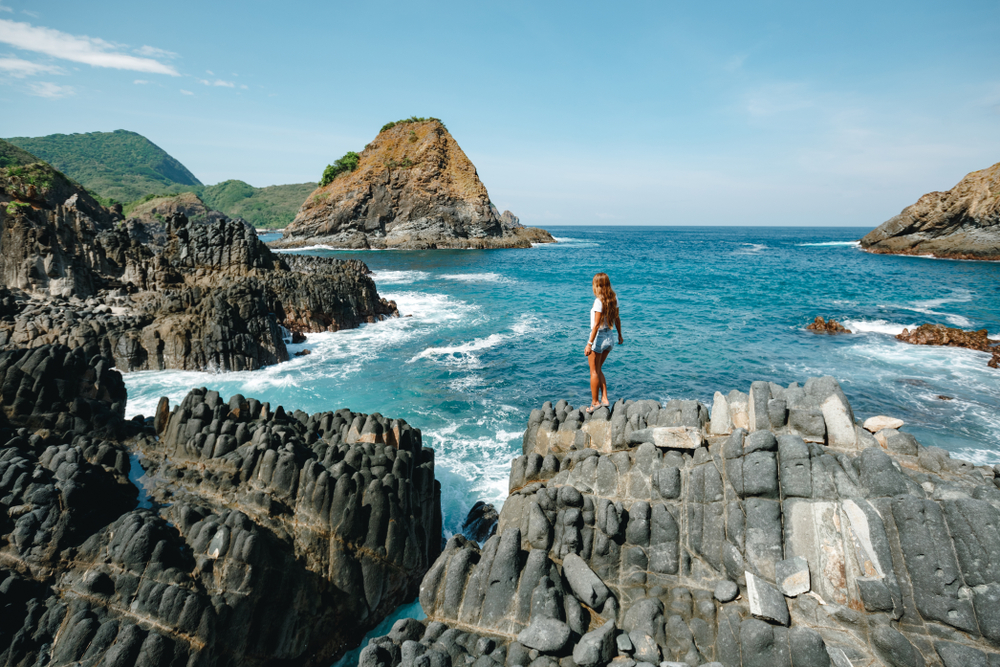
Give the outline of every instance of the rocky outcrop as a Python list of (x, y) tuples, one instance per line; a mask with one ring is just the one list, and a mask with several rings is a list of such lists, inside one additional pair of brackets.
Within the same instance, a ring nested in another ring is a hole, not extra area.
[(861, 247), (874, 253), (895, 254), (930, 255), (943, 258), (983, 260), (1000, 260), (1000, 162), (987, 169), (970, 173), (948, 192), (930, 192), (861, 239)]
[(992, 357), (987, 363), (992, 368), (1000, 367), (1000, 343), (989, 339), (987, 329), (972, 332), (937, 324), (923, 324), (913, 330), (905, 329), (896, 336), (897, 340), (913, 344), (922, 345), (959, 347), (990, 353)]
[(420, 599), (427, 620), (400, 620), (389, 635), (372, 640), (362, 653), (360, 665), (596, 666), (689, 665), (820, 667), (885, 664), (894, 667), (1000, 665), (1000, 570), (992, 564), (1000, 562), (1000, 470), (952, 460), (944, 450), (922, 446), (885, 416), (866, 423), (881, 439), (857, 422), (842, 389), (833, 378), (812, 378), (802, 386), (754, 382), (748, 392), (716, 393), (711, 412), (697, 401), (622, 401), (589, 414), (562, 401), (532, 411), (524, 438), (524, 453), (511, 464), (510, 494), (501, 511), (498, 534), (480, 546), (455, 536), (422, 581)]
[(849, 334), (853, 332), (832, 318), (827, 321), (821, 316), (817, 316), (813, 322), (805, 328), (808, 330), (824, 333), (837, 334), (844, 333)]
[[(394, 304), (380, 298), (363, 262), (313, 258), (291, 260), (295, 268), (269, 250), (246, 222), (221, 218), (198, 225), (179, 213), (167, 219), (162, 229), (134, 219), (124, 224), (77, 191), (63, 204), (49, 206), (48, 200), (39, 200), (37, 208), (16, 206), (4, 212), (1, 243), (5, 250), (0, 265), (12, 302), (19, 304), (0, 313), (0, 346), (33, 346), (60, 343), (110, 357), (121, 370), (189, 369), (251, 370), (289, 359), (285, 341), (312, 332), (335, 331), (399, 314)], [(55, 171), (48, 197), (63, 196), (58, 187), (75, 188)]]
[(532, 242), (553, 242), (552, 236), (543, 231), (522, 228), (517, 218), (508, 212), (501, 216), (491, 202), (474, 166), (444, 126), (437, 120), (399, 123), (383, 130), (362, 152), (356, 170), (341, 175), (312, 193), (276, 245), (287, 247), (321, 244), (342, 248), (490, 248), (529, 247)]
[[(0, 352), (0, 580), (0, 663), (15, 665), (225, 665), (329, 665), (398, 604), (415, 596), (420, 578), (441, 550), (440, 487), (434, 479), (433, 451), (421, 447), (421, 433), (404, 422), (342, 410), (307, 416), (236, 395), (225, 401), (215, 392), (194, 389), (173, 411), (163, 398), (154, 418), (124, 421), (125, 391), (120, 375), (100, 356), (87, 361), (81, 348), (48, 347)], [(142, 492), (128, 480), (130, 472), (139, 478)]]

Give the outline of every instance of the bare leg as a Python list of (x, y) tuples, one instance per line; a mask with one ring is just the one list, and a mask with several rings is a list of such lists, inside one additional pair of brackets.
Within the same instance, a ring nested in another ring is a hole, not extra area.
[(591, 407), (596, 407), (600, 405), (600, 399), (599, 395), (601, 378), (600, 370), (599, 366), (601, 355), (592, 352), (587, 358), (590, 369), (590, 382), (592, 397)]
[(598, 399), (603, 392), (603, 400), (602, 405), (607, 406), (609, 405), (608, 393), (605, 375), (603, 372), (603, 365), (610, 352), (610, 348), (599, 355), (591, 355), (594, 356), (598, 356), (596, 363), (596, 368), (599, 379), (599, 385), (597, 395)]

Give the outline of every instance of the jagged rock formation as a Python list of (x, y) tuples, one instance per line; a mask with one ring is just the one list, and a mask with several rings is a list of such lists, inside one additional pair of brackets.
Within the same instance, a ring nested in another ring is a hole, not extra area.
[[(0, 352), (0, 578), (0, 663), (14, 665), (328, 665), (398, 604), (416, 594), (420, 578), (441, 549), (440, 487), (434, 479), (433, 452), (421, 446), (421, 433), (403, 422), (344, 410), (319, 414), (289, 413), (238, 395), (225, 402), (215, 391), (195, 390), (172, 411), (164, 398), (154, 418), (124, 422), (125, 392), (120, 375), (100, 356), (86, 362), (82, 349), (49, 346)], [(128, 479), (131, 456), (139, 454), (149, 471), (141, 482), (150, 498), (137, 508), (138, 490)]]
[(222, 217), (198, 225), (179, 213), (169, 217), (163, 227), (134, 220), (124, 223), (43, 162), (0, 173), (0, 277), (9, 292), (0, 316), (0, 345), (15, 346), (61, 343), (113, 358), (117, 367), (125, 371), (170, 368), (185, 369), (250, 370), (289, 359), (284, 339), (312, 332), (335, 331), (399, 314), (394, 304), (380, 298), (366, 266), (362, 262), (312, 258), (287, 261), (270, 252), (247, 223)]
[(399, 621), (388, 636), (374, 639), (362, 653), (360, 665), (450, 665), (557, 667), (720, 664), (729, 667), (845, 667), (883, 664), (892, 667), (1000, 665), (1000, 470), (953, 460), (944, 450), (923, 446), (897, 428), (902, 422), (883, 417), (859, 424), (839, 384), (831, 378), (812, 378), (802, 386), (753, 382), (749, 392), (716, 393), (711, 413), (696, 401), (623, 401), (590, 415), (563, 402), (533, 411), (524, 438), (524, 453), (511, 464), (510, 495), (501, 510), (499, 532), (481, 548), (459, 536), (453, 538), (422, 582), (420, 600), (428, 619)]
[(806, 327), (807, 330), (825, 333), (836, 334), (845, 333), (850, 334), (852, 332), (834, 319), (825, 320), (822, 316), (817, 316), (811, 324)]
[(543, 230), (521, 227), (517, 218), (508, 212), (501, 216), (492, 204), (475, 168), (444, 126), (438, 120), (397, 124), (381, 132), (360, 154), (360, 160), (355, 171), (343, 174), (311, 194), (277, 245), (288, 247), (317, 244), (346, 248), (490, 248), (529, 247), (532, 242), (553, 242), (552, 237)]
[(990, 339), (986, 329), (971, 332), (938, 324), (923, 324), (913, 330), (905, 329), (895, 337), (900, 341), (920, 345), (943, 346), (959, 347), (991, 353), (992, 357), (987, 363), (992, 368), (1000, 367), (1000, 344)]
[(1000, 162), (987, 169), (970, 173), (948, 192), (930, 192), (861, 239), (861, 247), (874, 253), (926, 255), (955, 259), (1000, 260)]

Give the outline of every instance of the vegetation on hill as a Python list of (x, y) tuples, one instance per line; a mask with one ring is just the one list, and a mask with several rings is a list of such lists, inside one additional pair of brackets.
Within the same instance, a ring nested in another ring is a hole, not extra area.
[(281, 228), (287, 225), (293, 220), (301, 205), (317, 186), (315, 182), (271, 186), (256, 188), (238, 180), (230, 180), (211, 186), (205, 186), (199, 194), (206, 205), (231, 217), (242, 217), (258, 228)]
[(37, 157), (26, 151), (4, 140), (0, 140), (0, 168), (5, 168), (22, 166), (34, 163), (41, 162)]
[(422, 117), (412, 116), (407, 119), (403, 119), (383, 125), (379, 132), (380, 133), (392, 128), (400, 124), (424, 122), (431, 121), (435, 121), (439, 123), (445, 128), (444, 124), (440, 119), (432, 117)]
[(320, 181), (320, 187), (324, 187), (334, 180), (339, 175), (352, 172), (357, 168), (360, 158), (358, 153), (349, 150), (344, 156), (325, 168)]
[(153, 192), (181, 192), (203, 184), (182, 164), (142, 135), (124, 130), (110, 132), (97, 132), (81, 134), (56, 134), (37, 138), (21, 137), (10, 138), (9, 142), (36, 155), (98, 195), (107, 203), (133, 201)]

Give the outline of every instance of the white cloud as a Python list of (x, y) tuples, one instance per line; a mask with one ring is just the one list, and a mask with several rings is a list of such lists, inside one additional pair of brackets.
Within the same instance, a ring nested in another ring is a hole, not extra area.
[(0, 4), (0, 12), (6, 12), (11, 13), (15, 10), (2, 4)]
[(22, 13), (29, 16), (33, 18), (39, 18), (40, 14), (36, 12), (25, 9), (22, 9), (21, 12)]
[(178, 72), (172, 67), (153, 59), (134, 56), (117, 51), (115, 46), (101, 39), (72, 35), (56, 30), (19, 22), (0, 19), (0, 41), (21, 49), (40, 53), (93, 66), (179, 76)]
[(72, 86), (64, 86), (49, 82), (38, 82), (30, 85), (31, 94), (40, 97), (52, 99), (56, 99), (72, 95), (76, 92)]
[(180, 57), (177, 53), (155, 47), (145, 45), (134, 51), (139, 54), (139, 55), (154, 58), (170, 59)]
[(246, 90), (248, 89), (248, 86), (244, 84), (241, 84), (240, 88)]
[(181, 89), (180, 92), (184, 95), (193, 95), (195, 94), (191, 91), (185, 90), (186, 89)]
[(134, 84), (140, 85), (144, 85), (150, 83), (148, 80), (136, 79), (135, 81), (134, 79)]
[(198, 79), (199, 83), (208, 86), (223, 87), (234, 88), (236, 84), (233, 82), (226, 81), (219, 79), (214, 80), (216, 81), (211, 81), (203, 79)]
[(42, 64), (29, 61), (14, 57), (2, 57), (0, 60), (0, 70), (15, 78), (23, 78), (40, 74), (63, 74), (64, 70), (56, 66)]
[(210, 70), (206, 70), (206, 73), (210, 76), (214, 76), (214, 72)]

